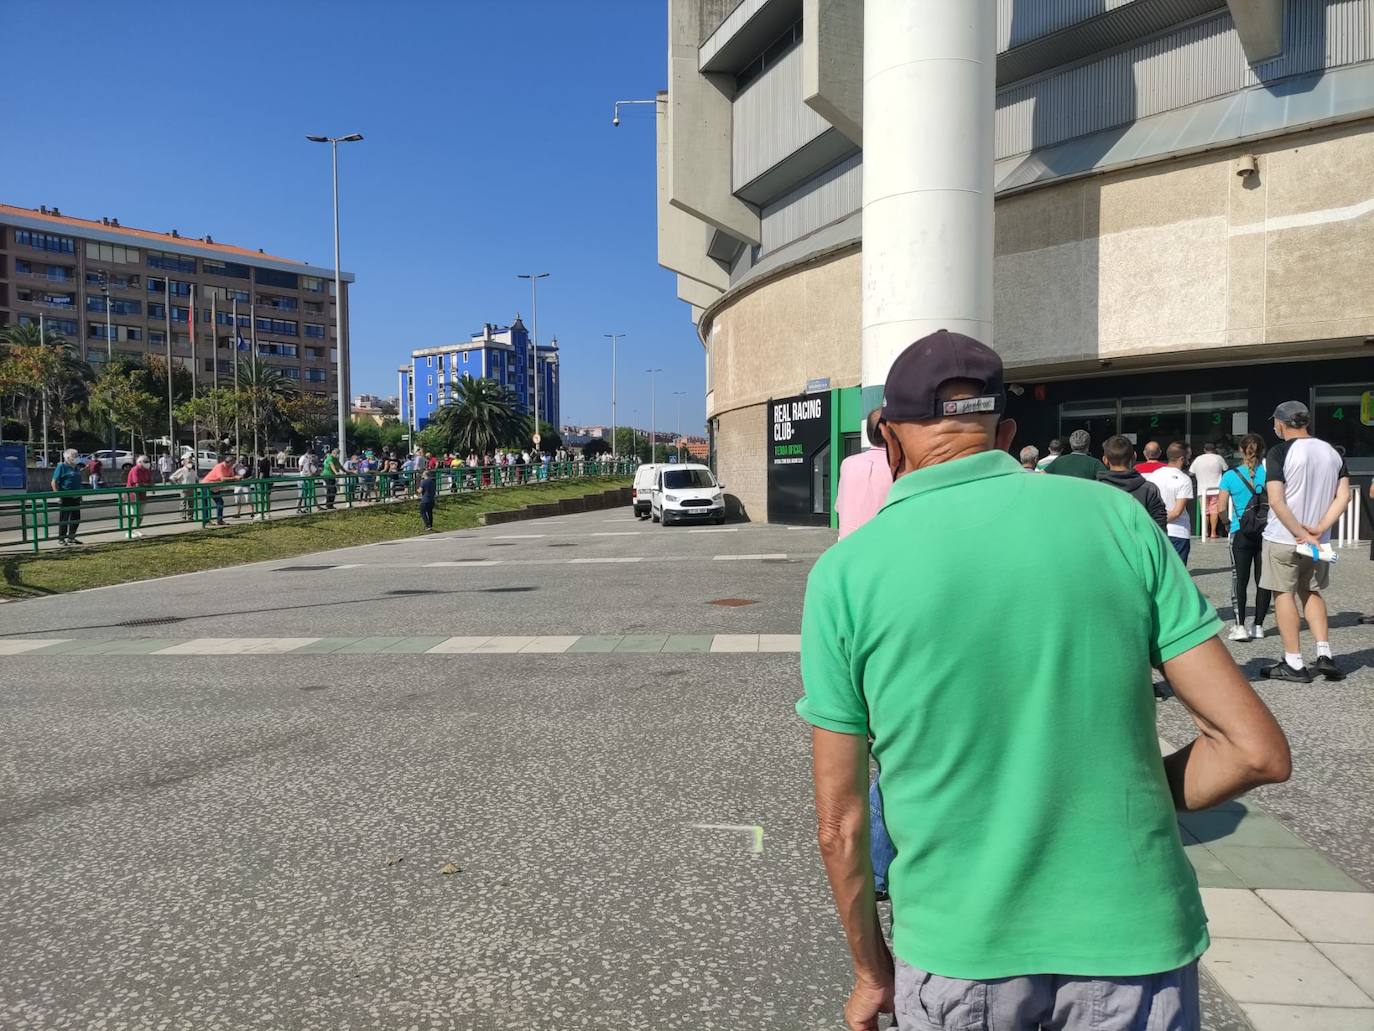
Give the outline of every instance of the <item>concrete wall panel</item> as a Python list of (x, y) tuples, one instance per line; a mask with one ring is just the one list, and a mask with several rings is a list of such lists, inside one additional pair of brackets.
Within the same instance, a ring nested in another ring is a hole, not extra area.
[(863, 84), (863, 0), (803, 0), (802, 93), (804, 103), (856, 144), (862, 146)]

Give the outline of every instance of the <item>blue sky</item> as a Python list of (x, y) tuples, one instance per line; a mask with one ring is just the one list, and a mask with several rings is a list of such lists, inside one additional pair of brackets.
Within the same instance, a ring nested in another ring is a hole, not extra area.
[(529, 289), (517, 272), (549, 271), (540, 288), (539, 335), (557, 335), (562, 349), (564, 422), (610, 420), (610, 357), (606, 331), (625, 332), (618, 365), (620, 422), (649, 423), (648, 367), (658, 367), (658, 427), (673, 430), (680, 390), (684, 431), (702, 431), (704, 356), (671, 274), (656, 266), (653, 108), (628, 108), (618, 130), (609, 124), (614, 100), (651, 97), (666, 84), (665, 4), (660, 0), (448, 0), (355, 0), (122, 5), (81, 0), (64, 6), (59, 28), (50, 3), (4, 0), (6, 37), (18, 42), (0, 122), (6, 153), (0, 165), (0, 201), (23, 206), (56, 205), (67, 215), (117, 217), (126, 225), (200, 235), (326, 266), (333, 265), (328, 147), (307, 143), (303, 135), (362, 132), (366, 140), (340, 147), (344, 269), (357, 275), (352, 313), (353, 391), (396, 393), (396, 367), (411, 348), (465, 339), (486, 321), (507, 323), (518, 310), (528, 319)]

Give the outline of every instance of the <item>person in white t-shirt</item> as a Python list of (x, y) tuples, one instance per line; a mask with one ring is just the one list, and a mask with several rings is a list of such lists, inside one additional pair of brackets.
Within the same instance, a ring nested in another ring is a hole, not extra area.
[(1147, 474), (1146, 478), (1156, 486), (1165, 504), (1168, 518), (1166, 530), (1170, 543), (1186, 566), (1190, 555), (1192, 528), (1187, 509), (1187, 501), (1194, 497), (1193, 481), (1184, 470), (1187, 459), (1187, 446), (1179, 441), (1169, 444), (1166, 454), (1167, 460), (1165, 465)]
[[(1312, 437), (1307, 429), (1311, 414), (1304, 403), (1292, 400), (1278, 405), (1273, 416), (1274, 432), (1281, 440), (1266, 456), (1266, 494), (1270, 511), (1263, 537), (1260, 585), (1274, 593), (1276, 614), (1284, 650), (1284, 660), (1262, 670), (1266, 678), (1310, 683), (1317, 673), (1334, 682), (1346, 677), (1334, 661), (1328, 638), (1327, 609), (1321, 592), (1329, 585), (1330, 564), (1298, 553), (1298, 545), (1322, 545), (1329, 542), (1330, 532), (1348, 505), (1350, 495), (1349, 476), (1344, 459), (1330, 444)], [(1316, 642), (1317, 659), (1310, 669), (1303, 664), (1299, 622), (1304, 614)]]
[(1218, 511), (1219, 487), (1222, 476), (1229, 470), (1226, 461), (1218, 454), (1215, 443), (1207, 442), (1204, 446), (1204, 453), (1193, 460), (1188, 471), (1196, 480), (1197, 496), (1204, 501), (1206, 536), (1215, 538), (1221, 536), (1217, 525), (1227, 514)]

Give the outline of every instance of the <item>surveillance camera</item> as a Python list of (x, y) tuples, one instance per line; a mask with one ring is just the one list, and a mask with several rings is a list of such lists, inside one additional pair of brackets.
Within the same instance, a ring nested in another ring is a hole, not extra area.
[(618, 117), (613, 117), (612, 123), (613, 127), (618, 127), (620, 123), (620, 119)]

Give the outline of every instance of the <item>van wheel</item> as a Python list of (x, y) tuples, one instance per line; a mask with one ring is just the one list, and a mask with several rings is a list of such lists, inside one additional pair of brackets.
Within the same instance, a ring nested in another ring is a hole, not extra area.
[(653, 513), (651, 509), (650, 518), (652, 522), (657, 523), (661, 521), (658, 515)]

